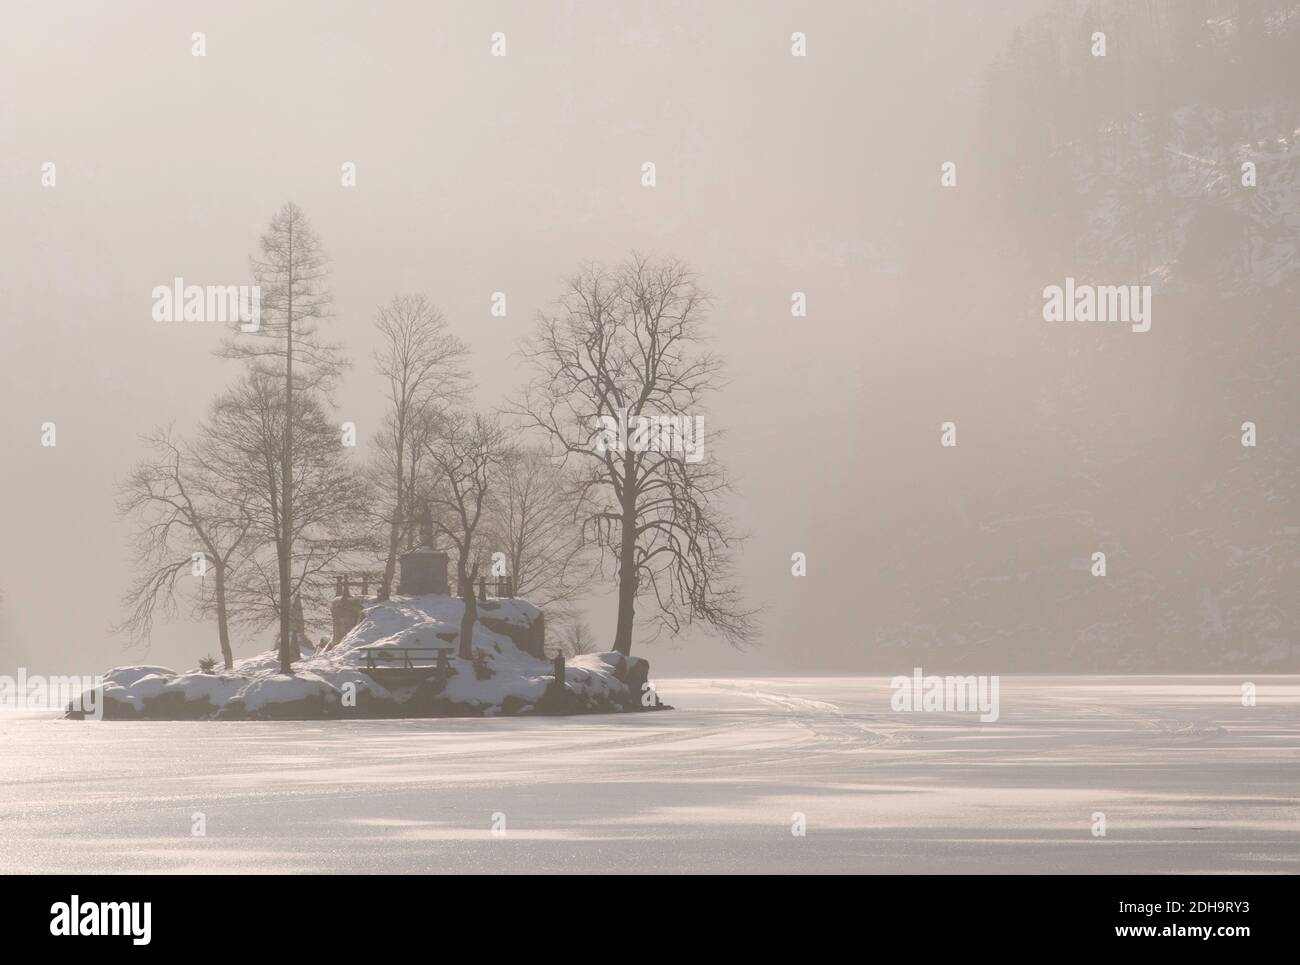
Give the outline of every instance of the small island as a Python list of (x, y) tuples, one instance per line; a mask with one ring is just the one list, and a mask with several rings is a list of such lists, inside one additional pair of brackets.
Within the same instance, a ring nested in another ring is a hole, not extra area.
[[(104, 719), (209, 720), (431, 717), (601, 713), (664, 709), (648, 680), (648, 661), (614, 652), (547, 657), (544, 615), (539, 608), (519, 598), (472, 598), (473, 602), (447, 594), (447, 554), (426, 544), (402, 555), (400, 591), (387, 601), (351, 595), (350, 581), (341, 578), (333, 604), (334, 636), (315, 649), (298, 639), (302, 656), (291, 675), (282, 674), (278, 649), (237, 661), (228, 669), (180, 673), (162, 666), (117, 667), (105, 675), (102, 692), (79, 706), (101, 706)], [(467, 604), (476, 610), (466, 659), (462, 654), (460, 635)], [(70, 708), (69, 717), (85, 716)]]
[[(661, 709), (645, 660), (631, 655), (635, 639), (711, 630), (735, 645), (753, 639), (752, 615), (734, 579), (733, 554), (742, 539), (724, 508), (731, 483), (724, 464), (706, 444), (704, 405), (722, 377), (722, 363), (705, 348), (708, 297), (684, 262), (633, 253), (618, 265), (583, 264), (519, 344), (525, 383), (491, 408), (476, 407), (466, 341), (425, 293), (397, 293), (377, 308), (371, 344), (373, 382), (355, 412), (338, 410), (337, 391), (352, 359), (322, 329), (332, 316), (331, 260), (302, 208), (290, 201), (278, 208), (250, 261), (258, 294), (246, 319), (227, 318), (214, 354), (238, 365), (233, 383), (216, 395), (193, 431), (160, 424), (141, 438), (145, 452), (118, 486), (118, 513), (130, 532), (133, 562), (117, 631), (148, 645), (157, 618), (187, 614), (214, 627), (216, 650), (188, 671), (153, 665), (120, 666), (76, 689), (82, 699), (66, 705), (68, 716), (122, 719), (301, 719), (594, 713)], [(582, 603), (601, 594), (618, 600), (604, 643), (585, 621)], [(198, 306), (203, 289), (176, 281), (175, 289)]]

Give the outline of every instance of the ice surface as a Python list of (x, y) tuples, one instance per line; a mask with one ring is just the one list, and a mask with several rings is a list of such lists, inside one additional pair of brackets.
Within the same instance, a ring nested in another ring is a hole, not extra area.
[[(1239, 677), (1002, 677), (1000, 720), (982, 725), (973, 714), (891, 713), (888, 678), (794, 678), (655, 681), (675, 712), (610, 716), (300, 722), (74, 722), (25, 714), (0, 714), (0, 864), (9, 872), (676, 872), (848, 871), (887, 872), (1300, 872), (1300, 677), (1254, 676), (1259, 705), (1243, 708)], [(1094, 811), (1106, 813), (1107, 837), (1092, 836)], [(807, 836), (791, 835), (793, 813), (806, 814)], [(204, 813), (206, 837), (191, 835), (195, 811)], [(492, 835), (493, 814), (504, 814), (505, 835)]]

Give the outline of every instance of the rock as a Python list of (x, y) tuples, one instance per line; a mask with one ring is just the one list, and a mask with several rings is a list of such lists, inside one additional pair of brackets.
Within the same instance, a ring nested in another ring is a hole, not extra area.
[(336, 646), (346, 635), (360, 623), (364, 610), (363, 605), (360, 599), (349, 595), (342, 595), (335, 598), (331, 604), (332, 628), (332, 637), (330, 641), (330, 647)]
[[(603, 713), (645, 710), (640, 701), (649, 670), (647, 661), (614, 653), (583, 655), (565, 661), (564, 685), (555, 687), (556, 667), (544, 655), (544, 620), (539, 609), (518, 598), (483, 601), (475, 638), (475, 661), (448, 659), (431, 664), (430, 648), (456, 640), (464, 603), (456, 598), (429, 595), (379, 602), (345, 598), (349, 621), (361, 607), (360, 622), (324, 653), (306, 650), (290, 675), (279, 674), (279, 655), (273, 650), (237, 661), (232, 671), (182, 673), (156, 666), (122, 667), (109, 672), (88, 713), (69, 713), (70, 717), (102, 716), (110, 720), (143, 719), (297, 720)], [(410, 666), (400, 648), (413, 648)]]
[(628, 657), (625, 671), (622, 677), (628, 688), (639, 698), (648, 680), (649, 664), (647, 660), (635, 657)]
[(490, 631), (509, 637), (520, 650), (539, 659), (548, 659), (545, 650), (545, 617), (540, 611), (532, 622), (525, 625), (488, 615), (483, 611), (497, 608), (490, 605), (493, 601), (483, 601), (480, 606), (477, 622)]

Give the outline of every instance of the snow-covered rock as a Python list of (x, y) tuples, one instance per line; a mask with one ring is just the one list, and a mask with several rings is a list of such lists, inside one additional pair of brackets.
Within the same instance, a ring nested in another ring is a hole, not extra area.
[(473, 638), (474, 660), (460, 660), (452, 649), (446, 678), (430, 667), (403, 671), (401, 660), (377, 661), (378, 670), (368, 672), (365, 649), (456, 648), (464, 606), (459, 598), (433, 595), (366, 602), (360, 623), (335, 646), (319, 652), (305, 652), (291, 675), (281, 674), (275, 650), (237, 661), (231, 670), (181, 673), (159, 666), (118, 667), (105, 674), (102, 703), (106, 719), (292, 719), (509, 715), (513, 714), (615, 712), (645, 709), (642, 699), (649, 669), (647, 661), (611, 652), (575, 657), (566, 664), (564, 691), (555, 689), (553, 661), (544, 658), (544, 625), (541, 610), (522, 600), (493, 600), (481, 607)]

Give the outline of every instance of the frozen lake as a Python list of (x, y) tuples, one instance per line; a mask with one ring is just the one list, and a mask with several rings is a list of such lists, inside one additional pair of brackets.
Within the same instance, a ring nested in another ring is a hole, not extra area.
[[(674, 712), (608, 717), (300, 723), (67, 722), (36, 714), (0, 714), (0, 870), (7, 872), (606, 872), (1300, 872), (1300, 677), (1002, 677), (999, 721), (981, 724), (975, 714), (891, 713), (887, 677), (657, 680)], [(1258, 686), (1258, 705), (1240, 705), (1244, 678)], [(1094, 812), (1105, 813), (1106, 837), (1093, 837)], [(791, 834), (794, 813), (806, 815), (806, 836)], [(206, 836), (192, 835), (195, 811), (204, 814)], [(505, 834), (492, 833), (494, 814), (504, 815)]]

